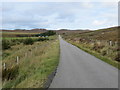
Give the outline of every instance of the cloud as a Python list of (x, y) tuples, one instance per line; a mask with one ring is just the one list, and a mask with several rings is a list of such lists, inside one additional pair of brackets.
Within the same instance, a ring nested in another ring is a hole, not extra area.
[(112, 25), (116, 25), (116, 19), (117, 21), (116, 15), (117, 13), (115, 5), (111, 4), (111, 8), (110, 6), (105, 7), (104, 8), (102, 3), (90, 2), (68, 2), (29, 2), (4, 2), (2, 6), (3, 12), (2, 22), (3, 20), (3, 28), (8, 29), (25, 28), (25, 29), (38, 28), (56, 29), (60, 28), (79, 29), (93, 29), (106, 27)]
[(91, 2), (82, 2), (82, 4), (81, 5), (86, 8), (93, 8), (93, 3)]
[(97, 20), (94, 20), (92, 24), (94, 25), (98, 25), (96, 26), (101, 25), (102, 25), (108, 22), (105, 20), (101, 21)]

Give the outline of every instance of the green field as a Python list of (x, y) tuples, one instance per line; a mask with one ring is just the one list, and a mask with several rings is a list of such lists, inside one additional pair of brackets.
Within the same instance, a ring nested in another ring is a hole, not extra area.
[(31, 33), (23, 32), (25, 33), (21, 32), (2, 32), (2, 37), (14, 37), (12, 38), (17, 37), (27, 37), (25, 36), (30, 37), (36, 35), (34, 34), (39, 34), (37, 33)]

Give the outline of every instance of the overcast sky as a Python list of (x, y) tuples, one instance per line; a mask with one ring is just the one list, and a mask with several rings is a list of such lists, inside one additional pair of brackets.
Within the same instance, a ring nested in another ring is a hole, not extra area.
[(118, 3), (112, 2), (71, 2), (5, 2), (0, 5), (0, 8), (2, 8), (2, 15), (0, 15), (0, 20), (2, 21), (2, 25), (0, 28), (1, 29), (24, 29), (42, 28), (51, 29), (63, 29), (61, 28), (68, 29), (98, 29), (111, 27), (119, 25), (118, 24)]

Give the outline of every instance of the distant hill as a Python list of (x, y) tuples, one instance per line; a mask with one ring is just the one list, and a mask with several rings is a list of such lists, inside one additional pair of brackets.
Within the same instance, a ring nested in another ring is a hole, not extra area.
[(79, 33), (90, 32), (90, 30), (72, 30), (63, 29), (55, 31), (59, 34), (68, 34), (69, 33), (70, 34), (75, 33)]
[[(10, 34), (15, 33), (23, 33), (21, 34), (25, 33), (23, 34), (30, 33), (43, 33), (49, 30), (45, 29), (33, 29), (29, 30), (21, 29), (17, 29), (15, 30), (0, 30), (1, 31), (4, 33), (4, 32), (7, 33), (13, 32)], [(70, 34), (75, 33), (79, 33), (90, 32), (90, 30), (80, 30), (82, 29), (78, 30), (72, 30), (62, 29), (60, 30), (52, 30), (54, 31), (58, 34), (59, 34), (72, 33)]]

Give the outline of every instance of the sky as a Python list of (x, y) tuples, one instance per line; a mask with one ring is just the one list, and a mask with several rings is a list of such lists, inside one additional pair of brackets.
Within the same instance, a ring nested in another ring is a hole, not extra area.
[(17, 29), (26, 29), (43, 28), (51, 30), (68, 29), (74, 30), (77, 29), (88, 29), (93, 30), (111, 27), (119, 25), (118, 24), (118, 3), (116, 2), (2, 2), (2, 4), (0, 4), (0, 9), (2, 13), (1, 15), (0, 13), (0, 21), (2, 21), (2, 26), (1, 24), (0, 29), (12, 29), (10, 30)]

